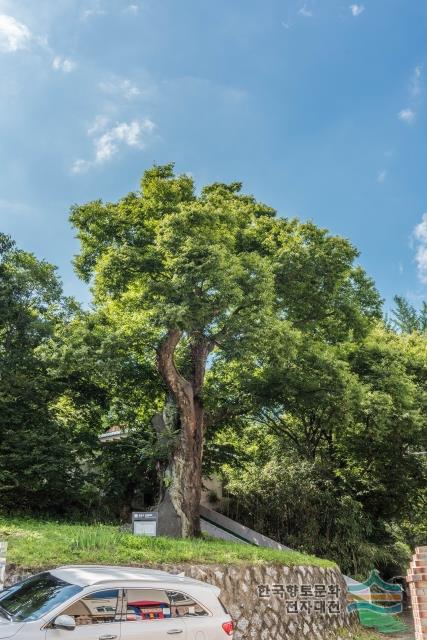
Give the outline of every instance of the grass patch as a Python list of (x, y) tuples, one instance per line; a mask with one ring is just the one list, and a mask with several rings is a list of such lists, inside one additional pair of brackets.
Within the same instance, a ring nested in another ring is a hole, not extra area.
[(65, 564), (114, 564), (154, 566), (160, 563), (241, 564), (276, 564), (289, 566), (306, 565), (325, 567), (336, 566), (332, 562), (296, 552), (285, 552), (261, 548), (249, 545), (204, 538), (196, 540), (139, 537), (118, 531), (117, 527), (102, 524), (92, 525), (70, 524), (26, 518), (0, 516), (0, 539), (8, 542), (7, 562), (25, 569), (40, 569)]
[(385, 640), (387, 637), (372, 630), (361, 627), (355, 631), (348, 632), (346, 631), (340, 634), (340, 640)]

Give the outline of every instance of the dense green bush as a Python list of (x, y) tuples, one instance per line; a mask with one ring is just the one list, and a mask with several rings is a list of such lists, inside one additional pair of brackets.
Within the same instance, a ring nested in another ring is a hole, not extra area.
[[(390, 576), (402, 573), (409, 560), (411, 549), (398, 538), (400, 532), (387, 530), (383, 523), (374, 522), (364, 510), (363, 505), (353, 497), (345, 493), (345, 486), (338, 483), (329, 470), (316, 463), (311, 463), (282, 456), (276, 456), (261, 467), (256, 463), (249, 464), (244, 471), (230, 467), (224, 468), (229, 496), (225, 510), (228, 515), (269, 536), (295, 549), (335, 560), (344, 572), (364, 579), (375, 566), (384, 574)], [(384, 542), (374, 542), (382, 537)]]

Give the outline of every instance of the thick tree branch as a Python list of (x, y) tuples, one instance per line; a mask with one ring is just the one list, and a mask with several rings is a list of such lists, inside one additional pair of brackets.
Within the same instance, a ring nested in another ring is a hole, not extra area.
[(193, 393), (191, 383), (184, 378), (179, 372), (176, 367), (174, 359), (175, 350), (183, 334), (179, 329), (168, 330), (167, 334), (161, 342), (157, 351), (157, 359), (158, 369), (165, 383), (176, 399), (179, 405), (181, 400), (185, 395), (187, 398), (187, 402), (192, 400)]
[(248, 309), (257, 305), (258, 301), (256, 300), (246, 304), (242, 304), (236, 307), (232, 313), (228, 316), (226, 325), (215, 334), (211, 338), (212, 343), (212, 347), (216, 345), (221, 349), (221, 340), (227, 337), (228, 329), (228, 325), (232, 324), (230, 321), (242, 311)]
[(190, 350), (191, 352), (192, 380), (192, 384), (194, 396), (199, 396), (203, 386), (206, 368), (207, 359), (214, 346), (214, 343), (204, 337), (196, 338), (192, 341)]

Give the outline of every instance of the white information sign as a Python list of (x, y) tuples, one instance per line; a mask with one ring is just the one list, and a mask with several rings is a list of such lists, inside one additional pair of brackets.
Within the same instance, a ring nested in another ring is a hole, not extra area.
[(4, 542), (0, 541), (0, 590), (2, 590), (4, 585), (6, 566), (7, 543), (8, 542)]
[(157, 530), (157, 519), (158, 515), (157, 512), (132, 512), (132, 523), (133, 533), (136, 535), (143, 535), (152, 537), (156, 536)]
[(135, 521), (134, 526), (134, 535), (144, 535), (153, 537), (156, 536), (156, 527), (157, 523), (148, 521)]

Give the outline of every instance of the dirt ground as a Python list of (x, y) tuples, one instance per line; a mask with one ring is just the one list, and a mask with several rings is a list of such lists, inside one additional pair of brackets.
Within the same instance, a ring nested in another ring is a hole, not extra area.
[(413, 624), (412, 610), (408, 609), (409, 610), (405, 610), (401, 617), (402, 621), (406, 624), (408, 628), (408, 632), (402, 633), (393, 634), (383, 637), (392, 638), (395, 640), (415, 640), (414, 622)]

